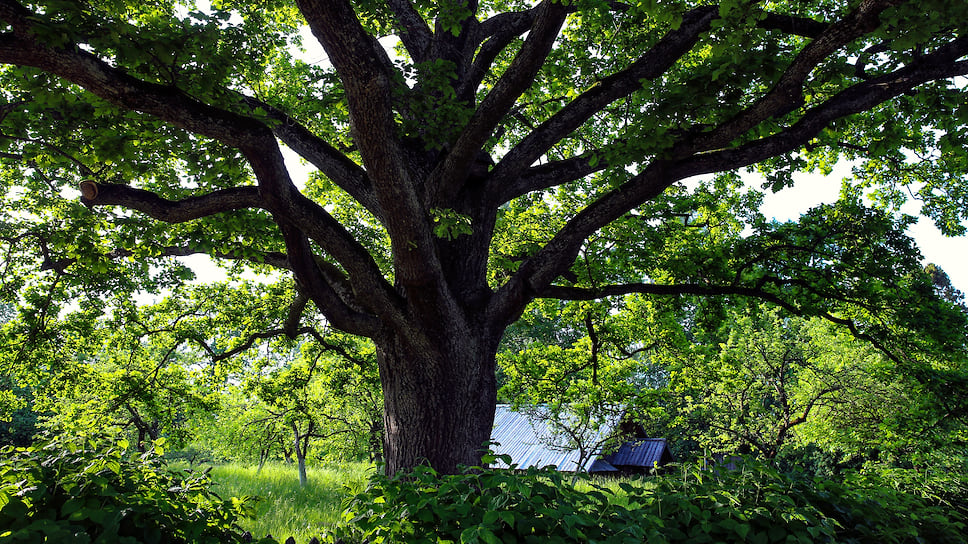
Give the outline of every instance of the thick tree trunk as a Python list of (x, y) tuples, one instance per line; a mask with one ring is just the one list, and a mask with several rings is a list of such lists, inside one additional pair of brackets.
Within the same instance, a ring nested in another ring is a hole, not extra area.
[(499, 339), (469, 335), (453, 335), (418, 349), (397, 337), (378, 343), (378, 357), (384, 396), (384, 454), (387, 473), (391, 475), (425, 463), (441, 473), (457, 473), (461, 466), (479, 466), (491, 435), (496, 401), (495, 356)]

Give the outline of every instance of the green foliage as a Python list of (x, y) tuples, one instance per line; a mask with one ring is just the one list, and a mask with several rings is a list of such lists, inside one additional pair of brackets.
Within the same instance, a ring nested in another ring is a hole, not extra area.
[[(743, 309), (739, 306), (728, 307), (721, 328), (693, 338), (692, 342), (665, 345), (652, 354), (652, 363), (668, 371), (668, 381), (644, 394), (657, 407), (651, 429), (655, 435), (695, 441), (693, 455), (703, 449), (724, 453), (751, 452), (769, 458), (796, 454), (797, 449), (804, 449), (802, 461), (822, 474), (835, 474), (841, 464), (856, 467), (869, 460), (907, 457), (936, 450), (957, 454), (957, 445), (965, 425), (957, 415), (963, 413), (965, 368), (957, 358), (918, 358), (899, 365), (869, 344), (853, 337), (849, 332), (823, 319), (791, 317), (763, 305)], [(825, 454), (810, 460), (813, 445)]]
[(382, 438), (382, 401), (372, 345), (355, 337), (333, 333), (324, 338), (318, 337), (316, 342), (295, 345), (287, 356), (281, 352), (284, 346), (276, 345), (277, 355), (257, 360), (247, 374), (242, 393), (251, 399), (245, 403), (255, 407), (255, 414), (246, 408), (241, 415), (247, 423), (257, 428), (273, 424), (286, 429), (292, 442), (294, 431), (300, 434), (304, 455), (309, 453), (309, 440), (322, 458), (355, 460), (379, 457)]
[(0, 446), (5, 445), (25, 446), (29, 445), (36, 430), (38, 415), (33, 409), (33, 395), (29, 388), (18, 387), (12, 376), (0, 376)]
[(854, 542), (887, 543), (914, 542), (963, 542), (964, 519), (913, 494), (903, 493), (876, 481), (853, 487), (817, 478), (785, 474), (748, 460), (735, 470), (705, 469), (685, 464), (671, 474), (618, 484), (617, 488), (585, 480), (573, 487), (557, 471), (531, 469), (521, 472), (474, 469), (457, 475), (442, 476), (423, 466), (411, 473), (390, 478), (374, 475), (368, 489), (353, 498), (335, 535), (347, 542), (470, 543), (583, 542), (635, 543), (718, 542)]
[(271, 415), (263, 402), (245, 393), (238, 387), (229, 387), (221, 390), (219, 407), (211, 413), (201, 415), (192, 421), (193, 447), (205, 452), (216, 462), (264, 463), (269, 460), (280, 459), (286, 456), (291, 456), (292, 442), (292, 431), (284, 426), (280, 420)]
[(0, 538), (5, 542), (37, 543), (42, 542), (140, 544), (222, 544), (244, 542), (237, 521), (252, 514), (252, 497), (222, 499), (210, 490), (211, 481), (207, 473), (189, 473), (168, 469), (161, 460), (161, 443), (145, 454), (134, 456), (127, 452), (127, 444), (86, 437), (43, 440), (28, 448), (5, 447), (0, 453)]
[(877, 463), (869, 463), (861, 470), (845, 474), (844, 481), (847, 486), (863, 488), (875, 485), (885, 487), (922, 498), (926, 502), (940, 506), (952, 516), (964, 521), (968, 519), (968, 459), (964, 456), (951, 455), (944, 452), (935, 452), (925, 455), (913, 454), (911, 459), (889, 465), (883, 462)]
[[(522, 341), (502, 355), (506, 397), (533, 402), (555, 400), (576, 407), (645, 401), (678, 370), (655, 364), (658, 346), (696, 342), (708, 358), (696, 373), (710, 381), (674, 391), (697, 415), (733, 432), (720, 399), (752, 382), (757, 401), (731, 413), (774, 423), (784, 404), (768, 398), (766, 380), (747, 380), (737, 353), (753, 344), (719, 331), (728, 307), (758, 297), (797, 315), (833, 318), (890, 353), (898, 369), (864, 395), (836, 398), (877, 414), (872, 425), (815, 427), (812, 433), (860, 443), (881, 435), (894, 452), (919, 431), (950, 427), (968, 412), (968, 323), (953, 290), (941, 297), (905, 230), (913, 221), (900, 211), (912, 194), (946, 234), (964, 233), (968, 198), (968, 99), (951, 77), (964, 74), (965, 0), (910, 2), (704, 2), (673, 0), (533, 2), (509, 0), (474, 2), (292, 2), (288, 0), (92, 0), (8, 2), (1, 17), (14, 46), (0, 49), (0, 299), (17, 313), (0, 329), (0, 375), (37, 389), (38, 409), (53, 411), (47, 426), (67, 431), (132, 424), (143, 440), (164, 434), (180, 446), (193, 440), (191, 419), (249, 425), (238, 417), (251, 399), (232, 399), (230, 413), (211, 417), (222, 386), (249, 381), (259, 420), (278, 413), (281, 426), (302, 422), (305, 435), (352, 436), (369, 446), (380, 433), (372, 407), (381, 405), (373, 345), (331, 338), (330, 325), (379, 342), (384, 372), (460, 396), (489, 390), (496, 339), (536, 296), (556, 296), (608, 303), (545, 304), (533, 322), (566, 329)], [(856, 165), (840, 202), (818, 206), (794, 222), (770, 222), (758, 212), (764, 191), (788, 188), (796, 172), (827, 171), (844, 158)], [(260, 288), (238, 283), (184, 289), (193, 274), (177, 257), (202, 253), (227, 263), (233, 278), (275, 267), (297, 279)], [(318, 345), (364, 356), (351, 366), (297, 351), (295, 336), (314, 333)], [(300, 29), (309, 22), (326, 56), (299, 59)], [(806, 406), (813, 369), (799, 369), (789, 408)], [(281, 143), (318, 169), (303, 181), (283, 159)], [(737, 169), (754, 166), (768, 173), (762, 190), (745, 188)], [(172, 293), (153, 308), (135, 308), (140, 293)], [(378, 38), (399, 36), (398, 54), (384, 55)], [(100, 198), (79, 199), (78, 183), (102, 188)], [(472, 342), (481, 357), (469, 367), (463, 358)], [(894, 406), (907, 415), (878, 428)], [(472, 457), (477, 439), (459, 445)], [(719, 297), (708, 304), (685, 296)]]
[(471, 222), (469, 217), (460, 214), (450, 209), (432, 209), (431, 211), (435, 225), (434, 232), (436, 236), (449, 240), (453, 240), (460, 236), (472, 233)]

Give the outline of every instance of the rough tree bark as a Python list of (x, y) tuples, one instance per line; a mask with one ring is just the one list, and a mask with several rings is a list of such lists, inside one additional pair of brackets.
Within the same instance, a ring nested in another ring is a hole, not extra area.
[(477, 466), (490, 437), (496, 402), (495, 355), (497, 342), (493, 338), (483, 342), (474, 338), (456, 338), (445, 342), (450, 349), (443, 353), (437, 347), (415, 348), (393, 341), (378, 343), (378, 355), (385, 401), (385, 432), (384, 455), (388, 467), (407, 467), (425, 463), (440, 471), (453, 474), (461, 466)]

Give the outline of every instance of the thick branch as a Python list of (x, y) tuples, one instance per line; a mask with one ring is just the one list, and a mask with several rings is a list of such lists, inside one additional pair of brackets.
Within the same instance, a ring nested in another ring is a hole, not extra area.
[(968, 61), (956, 61), (968, 53), (968, 36), (955, 40), (932, 53), (923, 56), (895, 72), (854, 85), (809, 111), (801, 120), (778, 134), (732, 149), (694, 155), (675, 161), (656, 161), (631, 180), (588, 206), (568, 222), (548, 244), (521, 266), (515, 276), (500, 292), (492, 309), (513, 319), (523, 307), (518, 305), (529, 300), (530, 293), (540, 292), (571, 265), (585, 238), (636, 206), (657, 196), (674, 182), (692, 176), (736, 169), (795, 150), (808, 142), (836, 119), (868, 110), (925, 82), (968, 74)]
[(433, 34), (430, 28), (413, 6), (411, 0), (391, 0), (387, 3), (394, 14), (400, 28), (399, 36), (410, 55), (417, 64), (430, 60), (429, 56), (433, 39)]
[[(456, 81), (463, 81), (466, 72), (470, 69), (475, 50), (477, 46), (476, 38), (480, 24), (476, 17), (479, 6), (477, 0), (450, 0), (437, 3), (438, 12), (434, 27), (431, 54), (433, 60), (444, 60), (453, 62), (456, 67)], [(454, 25), (459, 19), (459, 29), (455, 30)]]
[[(634, 294), (665, 296), (725, 296), (734, 295), (758, 299), (778, 306), (794, 315), (802, 317), (816, 315), (832, 323), (846, 327), (855, 338), (868, 342), (895, 363), (905, 364), (898, 354), (889, 348), (880, 340), (860, 330), (855, 321), (826, 312), (811, 314), (776, 294), (758, 287), (732, 285), (682, 284), (672, 284), (632, 283), (611, 285), (595, 288), (549, 285), (534, 293), (536, 298), (552, 298), (562, 300), (596, 300), (607, 297)], [(797, 280), (788, 280), (788, 283), (798, 283)], [(783, 285), (778, 280), (776, 285)]]
[(328, 280), (318, 265), (306, 235), (298, 229), (286, 224), (280, 225), (286, 244), (290, 264), (296, 275), (299, 285), (322, 311), (334, 326), (350, 333), (371, 337), (379, 331), (379, 321), (372, 315), (367, 313), (358, 305), (367, 302), (370, 310), (376, 310), (375, 305), (390, 305), (392, 301), (392, 293), (384, 281), (372, 287), (376, 292), (356, 297), (354, 293), (345, 289), (338, 289), (339, 284)]
[(710, 24), (719, 11), (714, 5), (695, 9), (686, 14), (680, 27), (664, 36), (658, 43), (627, 68), (605, 78), (571, 102), (539, 126), (507, 153), (494, 170), (491, 180), (495, 189), (500, 188), (519, 172), (532, 164), (555, 144), (611, 103), (634, 92), (642, 87), (642, 80), (651, 80), (659, 77), (694, 46), (702, 33), (709, 29)]
[[(0, 0), (0, 15), (14, 27), (14, 33), (0, 35), (0, 62), (39, 68), (78, 85), (123, 109), (142, 111), (194, 133), (213, 138), (243, 151), (259, 181), (258, 195), (262, 198), (258, 206), (271, 212), (277, 223), (293, 225), (303, 230), (349, 272), (359, 293), (369, 299), (372, 307), (383, 306), (390, 288), (367, 250), (321, 207), (301, 194), (292, 183), (274, 136), (262, 122), (202, 103), (174, 88), (140, 81), (77, 47), (54, 49), (38, 42), (33, 27), (35, 20), (11, 13), (26, 11), (12, 0)], [(124, 201), (138, 209), (157, 214), (163, 220), (185, 220), (213, 212), (216, 198), (189, 199), (182, 203), (168, 203), (132, 189), (115, 186), (85, 185), (87, 193), (103, 203)], [(254, 189), (240, 188), (229, 191), (235, 206), (254, 203)], [(340, 304), (330, 308), (320, 303), (320, 310), (339, 315), (343, 309)]]
[(430, 201), (437, 203), (447, 203), (463, 184), (472, 163), (494, 129), (510, 110), (519, 96), (532, 84), (535, 77), (550, 52), (568, 12), (567, 8), (549, 0), (541, 4), (539, 13), (524, 44), (507, 69), (479, 106), (443, 162), (431, 175), (428, 187), (435, 192)]
[(287, 337), (294, 340), (298, 334), (299, 324), (303, 313), (310, 299), (305, 291), (297, 289), (296, 295), (288, 310), (287, 318), (284, 324), (283, 329)]
[(457, 96), (465, 100), (473, 96), (490, 69), (498, 55), (517, 37), (525, 33), (533, 24), (540, 7), (536, 7), (520, 12), (505, 12), (494, 16), (481, 23), (478, 28), (477, 39), (483, 42), (466, 77), (457, 91)]
[(392, 64), (384, 49), (377, 39), (366, 31), (360, 23), (349, 1), (343, 0), (298, 0), (297, 5), (305, 18), (313, 34), (324, 48), (346, 84), (346, 75), (363, 76), (365, 84), (389, 85), (394, 71)]
[(407, 154), (399, 139), (392, 104), (392, 92), (397, 79), (386, 53), (378, 42), (368, 34), (357, 19), (352, 7), (347, 0), (299, 0), (298, 4), (317, 38), (326, 50), (338, 72), (346, 90), (355, 140), (373, 185), (391, 242), (398, 282), (412, 287), (415, 294), (429, 302), (444, 296), (444, 279), (440, 272), (439, 259), (434, 250), (434, 237), (408, 167)]
[(848, 88), (807, 112), (802, 118), (790, 127), (776, 134), (738, 147), (700, 154), (680, 163), (686, 166), (684, 174), (689, 176), (744, 167), (769, 158), (793, 151), (806, 144), (834, 120), (871, 109), (881, 103), (910, 91), (919, 85), (935, 80), (968, 75), (968, 61), (956, 59), (968, 55), (968, 35), (957, 39), (934, 52), (917, 59), (907, 66), (889, 74), (867, 80)]
[[(51, 49), (37, 42), (35, 37), (23, 38), (13, 34), (2, 34), (0, 38), (0, 63), (35, 67), (77, 84), (98, 96), (125, 109), (149, 113), (188, 131), (215, 139), (230, 146), (251, 151), (263, 143), (267, 129), (255, 120), (204, 104), (173, 88), (138, 80), (81, 49)], [(9, 4), (9, 0), (0, 0), (0, 5)]]
[(880, 23), (880, 14), (890, 6), (898, 4), (901, 0), (878, 0), (863, 2), (857, 9), (842, 20), (831, 25), (801, 51), (770, 91), (733, 119), (714, 130), (692, 140), (687, 148), (689, 153), (706, 150), (722, 148), (763, 121), (772, 117), (780, 117), (792, 111), (803, 103), (803, 84), (811, 72), (823, 61), (840, 48), (878, 27)]
[(253, 109), (260, 108), (268, 114), (269, 118), (275, 121), (271, 126), (273, 133), (290, 148), (315, 166), (334, 183), (348, 193), (378, 219), (384, 217), (366, 173), (362, 168), (333, 146), (311, 132), (304, 126), (284, 112), (257, 99), (246, 97), (245, 101)]
[(82, 202), (90, 207), (115, 205), (142, 212), (155, 219), (169, 223), (181, 223), (229, 211), (250, 208), (264, 208), (264, 202), (261, 198), (257, 187), (236, 187), (218, 190), (208, 194), (188, 197), (182, 200), (174, 201), (163, 198), (152, 192), (120, 184), (97, 183), (89, 180), (81, 183)]
[[(338, 223), (316, 204), (299, 194), (289, 208), (297, 211), (280, 221), (297, 224), (315, 238), (319, 238), (323, 247), (333, 252), (337, 259), (342, 258), (348, 269), (360, 274), (354, 278), (362, 285), (369, 285), (366, 297), (355, 297), (342, 273), (322, 274), (308, 244), (294, 242), (300, 249), (297, 267), (286, 259), (285, 268), (293, 268), (299, 279), (311, 287), (316, 302), (324, 312), (333, 312), (334, 323), (359, 323), (359, 321), (341, 321), (336, 315), (348, 316), (355, 315), (358, 311), (347, 311), (347, 305), (369, 301), (368, 307), (374, 310), (392, 294), (369, 255), (355, 244), (339, 243), (349, 237)], [(86, 181), (81, 184), (83, 202), (89, 205), (118, 205), (143, 212), (152, 217), (167, 222), (183, 222), (234, 209), (266, 206), (256, 187), (244, 187), (220, 190), (210, 194), (174, 202), (164, 199), (151, 192), (122, 185), (102, 184)], [(215, 255), (231, 259), (231, 252)], [(294, 237), (303, 238), (307, 235), (300, 230)], [(360, 302), (350, 302), (357, 298)]]
[(536, 166), (528, 169), (521, 175), (511, 180), (506, 184), (491, 194), (492, 198), (491, 205), (500, 205), (530, 192), (544, 190), (574, 181), (603, 170), (609, 166), (608, 161), (600, 160), (593, 165), (592, 154), (586, 154), (578, 157), (573, 157)]

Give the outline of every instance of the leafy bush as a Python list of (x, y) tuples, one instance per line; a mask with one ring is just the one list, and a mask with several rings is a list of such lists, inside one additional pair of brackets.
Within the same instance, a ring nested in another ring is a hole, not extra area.
[(927, 468), (905, 468), (871, 465), (848, 476), (847, 481), (852, 485), (862, 487), (884, 487), (919, 497), (930, 504), (938, 505), (963, 521), (968, 520), (968, 466), (965, 459), (952, 456), (929, 464)]
[(21, 448), (6, 447), (0, 450), (0, 540), (7, 542), (41, 543), (46, 542), (67, 543), (140, 544), (229, 544), (243, 542), (243, 534), (235, 523), (240, 517), (248, 515), (251, 509), (251, 498), (223, 500), (209, 490), (210, 480), (207, 473), (196, 473), (169, 470), (162, 461), (160, 444), (143, 455), (129, 454), (125, 442), (112, 443), (102, 438), (49, 438), (31, 447)]
[(570, 485), (558, 471), (530, 469), (518, 472), (474, 469), (455, 476), (441, 476), (424, 466), (407, 475), (392, 477), (374, 476), (368, 489), (351, 499), (343, 521), (331, 537), (347, 542), (470, 543), (542, 543), (601, 542), (616, 543), (743, 542), (760, 543), (783, 542), (963, 542), (963, 525), (917, 497), (883, 487), (856, 489), (821, 479), (786, 475), (763, 465), (747, 462), (738, 471), (709, 471), (686, 465), (673, 475), (648, 478), (636, 483), (620, 482), (615, 490), (587, 479), (577, 487)]

